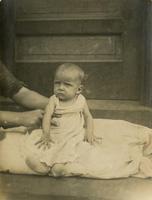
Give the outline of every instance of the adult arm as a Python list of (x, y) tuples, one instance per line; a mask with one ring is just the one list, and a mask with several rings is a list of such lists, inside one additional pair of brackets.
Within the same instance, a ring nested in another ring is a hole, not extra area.
[(48, 102), (48, 98), (43, 96), (36, 92), (27, 88), (26, 87), (23, 82), (19, 81), (6, 67), (1, 61), (0, 63), (0, 95), (11, 98), (16, 102), (28, 108), (33, 109), (44, 109), (44, 108)]
[(12, 98), (15, 102), (22, 105), (23, 106), (28, 107), (26, 108), (37, 109), (44, 109), (46, 106), (48, 102), (48, 98), (43, 96), (40, 94), (36, 92), (25, 87), (22, 87)]
[[(8, 71), (8, 70), (4, 64), (0, 62), (0, 95), (11, 98), (18, 103), (26, 107), (33, 109), (40, 109), (44, 108), (48, 101), (48, 98), (45, 97), (39, 94), (38, 93), (26, 88), (22, 82), (16, 79), (12, 73)], [(43, 113), (44, 112), (40, 110), (36, 110), (34, 111), (22, 112), (18, 112), (0, 111), (0, 125), (3, 126), (19, 126), (17, 125), (32, 126), (39, 125), (40, 122), (42, 118)]]

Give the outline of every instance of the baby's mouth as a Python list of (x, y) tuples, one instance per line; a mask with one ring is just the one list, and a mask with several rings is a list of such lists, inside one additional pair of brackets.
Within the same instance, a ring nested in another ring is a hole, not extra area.
[(59, 96), (64, 96), (64, 93), (63, 92), (60, 92), (56, 93), (56, 96), (61, 97)]
[(64, 92), (60, 91), (56, 93), (58, 94), (62, 94), (63, 96)]

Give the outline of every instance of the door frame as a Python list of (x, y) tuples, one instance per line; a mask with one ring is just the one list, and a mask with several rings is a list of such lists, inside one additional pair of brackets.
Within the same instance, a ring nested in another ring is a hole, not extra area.
[(3, 53), (2, 57), (3, 61), (12, 72), (15, 73), (15, 57), (14, 53), (15, 45), (15, 1), (17, 0), (2, 0), (1, 2), (2, 16), (2, 20), (3, 34), (2, 32), (3, 38), (2, 47), (4, 52)]
[[(144, 105), (148, 106), (152, 106), (152, 39), (151, 34), (152, 36), (152, 0), (145, 0), (147, 1), (143, 1), (143, 12), (141, 13), (142, 33), (141, 35), (142, 49), (140, 53), (142, 58), (142, 60), (140, 72), (140, 97), (139, 101)], [(15, 73), (15, 57), (14, 53), (15, 45), (15, 4), (16, 0), (6, 0), (1, 2), (2, 4), (3, 11), (4, 27), (4, 53), (3, 57), (4, 61), (11, 70)]]
[(146, 0), (145, 3), (143, 10), (143, 22), (142, 20), (143, 26), (143, 48), (142, 52), (143, 60), (144, 67), (143, 68), (142, 82), (143, 82), (141, 86), (141, 101), (144, 105), (151, 106), (152, 108), (152, 0)]

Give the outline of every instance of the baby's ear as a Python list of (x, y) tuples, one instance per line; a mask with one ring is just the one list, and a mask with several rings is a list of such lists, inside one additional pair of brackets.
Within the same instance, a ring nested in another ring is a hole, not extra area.
[(84, 85), (81, 84), (78, 89), (77, 94), (83, 93), (82, 92), (84, 88)]
[(85, 81), (86, 82), (88, 78), (88, 74), (85, 73), (83, 81), (85, 85)]

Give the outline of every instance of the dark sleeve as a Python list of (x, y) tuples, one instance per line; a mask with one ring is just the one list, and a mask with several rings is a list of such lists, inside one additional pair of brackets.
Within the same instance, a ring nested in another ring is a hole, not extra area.
[(17, 93), (24, 85), (23, 83), (15, 78), (12, 73), (8, 71), (8, 70), (0, 60), (0, 95), (3, 96), (7, 97), (11, 97)]

